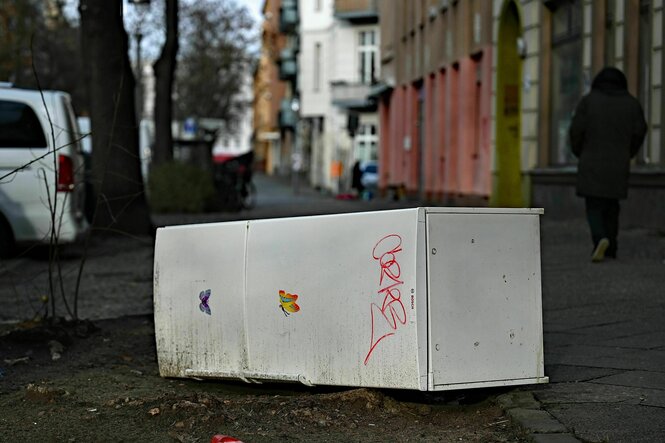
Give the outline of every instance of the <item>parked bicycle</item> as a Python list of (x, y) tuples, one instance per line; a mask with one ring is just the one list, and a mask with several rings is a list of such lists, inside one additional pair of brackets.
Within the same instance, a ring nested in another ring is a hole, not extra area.
[(219, 195), (221, 205), (223, 210), (236, 211), (244, 209), (251, 209), (255, 206), (257, 193), (256, 188), (252, 180), (252, 166), (254, 155), (252, 150), (249, 153), (233, 157), (228, 157), (216, 158), (214, 166), (216, 187)]

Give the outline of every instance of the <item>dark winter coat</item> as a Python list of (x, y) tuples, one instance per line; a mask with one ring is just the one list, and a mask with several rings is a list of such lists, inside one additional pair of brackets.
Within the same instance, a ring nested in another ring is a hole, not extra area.
[(630, 159), (636, 155), (644, 139), (647, 129), (644, 113), (638, 100), (629, 94), (625, 75), (616, 68), (604, 68), (594, 79), (591, 92), (582, 98), (576, 109), (569, 132), (573, 152), (579, 159), (576, 191), (579, 196), (622, 199), (627, 197)]

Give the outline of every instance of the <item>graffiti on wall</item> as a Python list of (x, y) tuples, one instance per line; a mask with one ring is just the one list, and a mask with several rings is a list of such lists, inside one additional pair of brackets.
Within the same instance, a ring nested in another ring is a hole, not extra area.
[(369, 360), (377, 346), (384, 339), (393, 335), (400, 325), (405, 325), (407, 320), (406, 310), (401, 299), (401, 287), (404, 283), (401, 279), (401, 269), (398, 259), (398, 255), (402, 250), (402, 238), (396, 234), (391, 234), (384, 237), (377, 242), (372, 251), (372, 258), (378, 262), (380, 271), (378, 295), (381, 303), (372, 302), (370, 306), (371, 324), (371, 333), (370, 346), (364, 361), (365, 366)]

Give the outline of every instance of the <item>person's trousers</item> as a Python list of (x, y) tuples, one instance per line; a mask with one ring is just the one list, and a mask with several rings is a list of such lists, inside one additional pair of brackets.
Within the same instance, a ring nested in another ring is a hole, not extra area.
[(619, 228), (619, 219), (620, 207), (618, 199), (594, 197), (585, 197), (586, 209), (586, 215), (591, 233), (594, 249), (602, 238), (607, 238), (610, 243), (605, 255), (611, 257), (616, 257), (617, 249), (617, 240)]

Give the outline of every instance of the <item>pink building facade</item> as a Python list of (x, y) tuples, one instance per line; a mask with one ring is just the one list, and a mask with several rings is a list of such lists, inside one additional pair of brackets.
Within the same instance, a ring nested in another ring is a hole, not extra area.
[(448, 8), (425, 8), (427, 2), (398, 1), (393, 5), (380, 8), (382, 32), (382, 65), (383, 79), (387, 85), (378, 96), (380, 123), (380, 188), (387, 192), (393, 192), (440, 203), (487, 205), (491, 190), (492, 69), (491, 20), (490, 2), (468, 0), (455, 2)]

